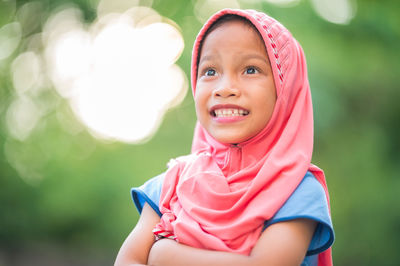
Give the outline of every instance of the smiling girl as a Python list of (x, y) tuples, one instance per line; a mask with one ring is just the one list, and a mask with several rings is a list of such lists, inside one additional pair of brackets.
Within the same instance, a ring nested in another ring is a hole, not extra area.
[(191, 154), (171, 160), (167, 172), (150, 180), (140, 187), (132, 189), (132, 196), (141, 216), (136, 226), (124, 243), (116, 259), (115, 265), (145, 264), (161, 265), (332, 265), (330, 250), (334, 237), (329, 210), (329, 198), (323, 171), (311, 164), (313, 145), (313, 124), (312, 105), (304, 55), (301, 46), (281, 24), (265, 14), (251, 10), (238, 10), (224, 9), (212, 16), (201, 30), (195, 41), (192, 59), (192, 87), (198, 121), (195, 131)]

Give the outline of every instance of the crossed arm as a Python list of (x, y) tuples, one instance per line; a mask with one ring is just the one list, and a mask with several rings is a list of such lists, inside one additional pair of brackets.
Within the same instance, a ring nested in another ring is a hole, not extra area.
[(244, 265), (277, 265), (281, 266), (290, 265), (300, 265), (304, 258), (314, 232), (316, 225), (315, 221), (308, 219), (298, 219), (277, 223), (269, 226), (262, 234), (249, 256), (226, 252), (206, 250), (192, 247), (178, 243), (172, 240), (164, 239), (154, 242), (154, 237), (152, 231), (154, 227), (161, 219), (149, 205), (145, 204), (142, 213), (138, 222), (123, 244), (118, 254), (114, 266), (131, 265), (191, 265), (195, 266), (208, 265)]

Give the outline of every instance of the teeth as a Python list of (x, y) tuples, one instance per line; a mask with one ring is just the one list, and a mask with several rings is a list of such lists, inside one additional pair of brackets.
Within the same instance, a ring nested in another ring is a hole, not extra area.
[(226, 117), (237, 116), (241, 116), (248, 115), (249, 112), (242, 109), (217, 109), (215, 110), (214, 111), (215, 117)]

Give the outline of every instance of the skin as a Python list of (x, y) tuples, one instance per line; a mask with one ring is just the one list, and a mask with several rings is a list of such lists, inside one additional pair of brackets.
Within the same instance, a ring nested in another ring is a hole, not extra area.
[[(209, 134), (222, 143), (238, 143), (248, 140), (265, 128), (273, 112), (276, 100), (276, 91), (272, 71), (264, 44), (257, 33), (253, 28), (241, 21), (230, 21), (213, 30), (204, 41), (200, 56), (198, 71), (198, 76), (195, 97), (196, 114), (199, 121)], [(217, 121), (210, 112), (213, 107), (226, 104), (234, 105), (249, 112), (243, 119), (226, 123)]]
[[(195, 98), (196, 110), (199, 121), (212, 136), (221, 142), (234, 144), (248, 140), (261, 131), (267, 124), (273, 112), (276, 99), (276, 95), (272, 72), (264, 45), (258, 34), (252, 27), (241, 21), (234, 20), (223, 23), (208, 34), (204, 41), (200, 57), (197, 88)], [(116, 258), (115, 265), (194, 265), (229, 265), (233, 266), (260, 265), (300, 265), (304, 258), (316, 227), (317, 222), (307, 219), (297, 219), (275, 223), (264, 230), (249, 256), (225, 252), (206, 250), (187, 246), (168, 239), (163, 239), (155, 242), (152, 230), (161, 219), (150, 206), (145, 204), (138, 223), (123, 244)], [(245, 118), (222, 123), (215, 120), (210, 109), (219, 104), (233, 104), (250, 112)]]
[(211, 265), (215, 266), (224, 265), (236, 266), (276, 265), (283, 266), (300, 265), (304, 258), (316, 226), (316, 222), (306, 219), (298, 219), (277, 223), (270, 226), (264, 231), (249, 256), (225, 252), (214, 251), (195, 248), (180, 244), (172, 240), (165, 239), (155, 242), (152, 232), (153, 227), (161, 220), (153, 209), (149, 205), (145, 204), (142, 213), (138, 222), (123, 244), (118, 254), (114, 266), (127, 265), (143, 265), (184, 266), (189, 265), (194, 266)]

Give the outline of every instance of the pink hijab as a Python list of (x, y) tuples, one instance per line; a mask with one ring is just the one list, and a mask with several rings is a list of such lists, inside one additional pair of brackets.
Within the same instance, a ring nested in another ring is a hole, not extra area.
[[(213, 23), (226, 14), (233, 14), (246, 18), (257, 28), (263, 38), (272, 67), (277, 93), (277, 99), (273, 114), (265, 128), (254, 137), (238, 145), (223, 144), (217, 141), (197, 122), (192, 147), (192, 154), (171, 161), (165, 177), (160, 200), (160, 209), (163, 214), (160, 222), (155, 229), (155, 234), (159, 236), (172, 236), (181, 243), (194, 247), (245, 254), (249, 254), (259, 238), (265, 221), (269, 220), (284, 204), (302, 180), (307, 171), (311, 171), (324, 188), (329, 203), (328, 191), (323, 171), (311, 164), (313, 145), (313, 112), (305, 59), (302, 48), (285, 27), (268, 15), (252, 10), (242, 10), (224, 9), (213, 15), (203, 27), (197, 37), (193, 47), (191, 77), (193, 94), (196, 94), (196, 81), (199, 49), (207, 31)], [(331, 250), (319, 254), (319, 265), (331, 265)]]

